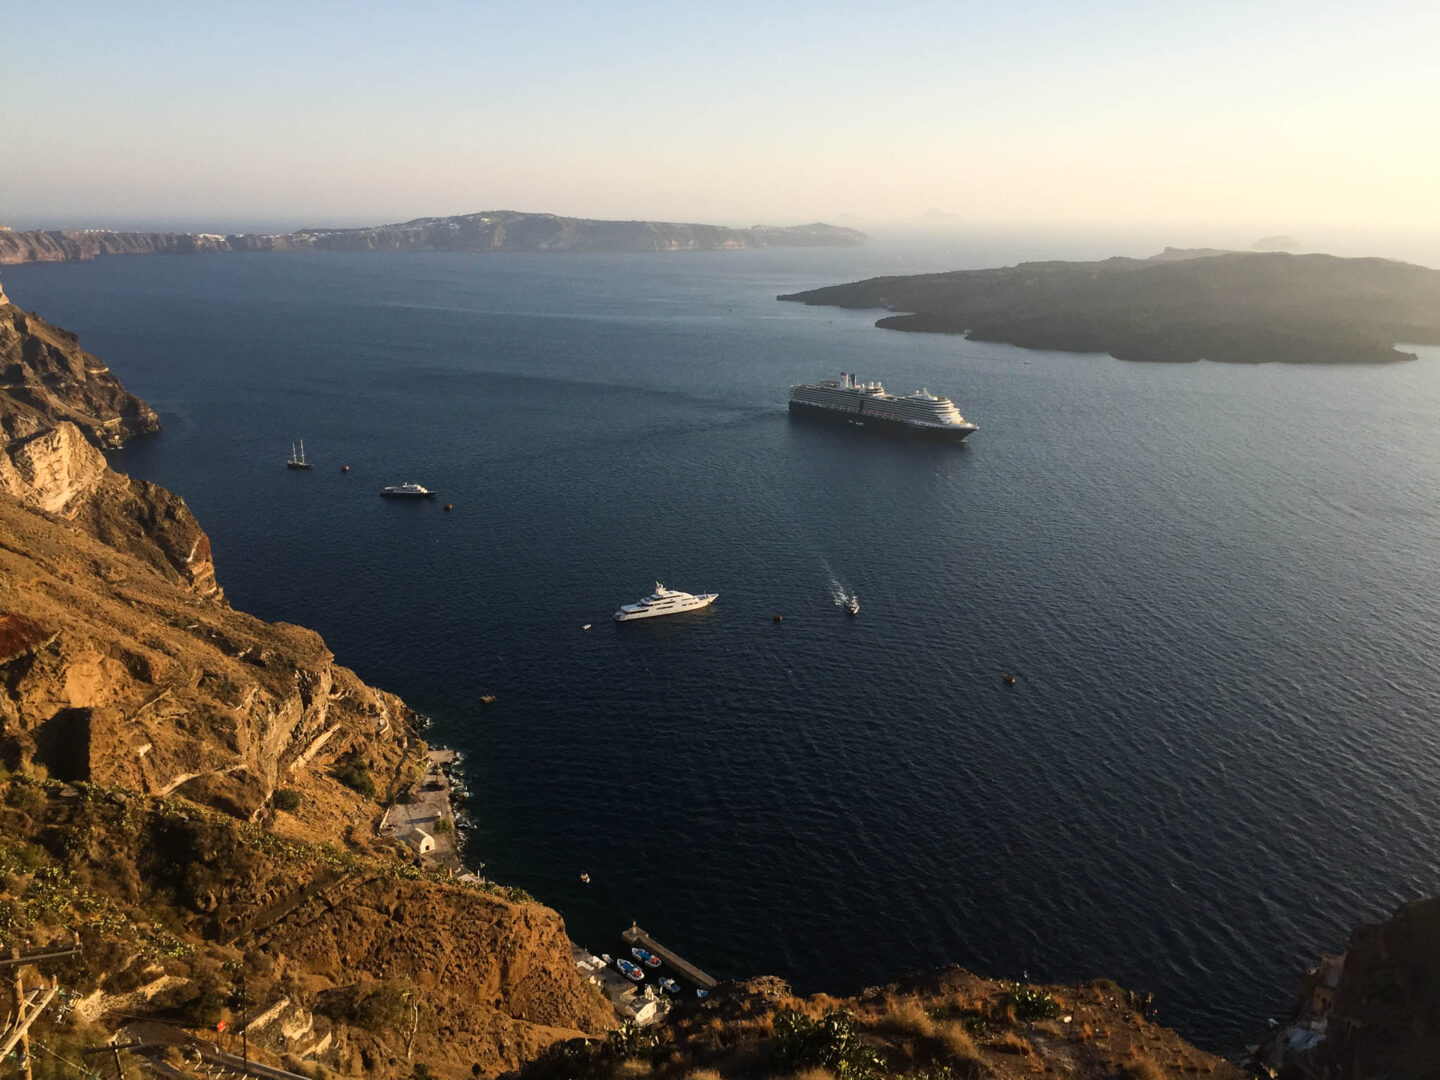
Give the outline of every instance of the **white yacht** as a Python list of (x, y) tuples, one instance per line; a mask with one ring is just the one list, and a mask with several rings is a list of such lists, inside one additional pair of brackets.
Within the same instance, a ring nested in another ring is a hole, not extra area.
[(405, 483), (399, 485), (385, 486), (380, 493), (382, 497), (393, 498), (435, 498), (436, 492), (415, 483)]
[(717, 599), (718, 593), (692, 594), (668, 589), (656, 581), (655, 592), (635, 603), (623, 605), (613, 614), (614, 621), (623, 621), (674, 614), (694, 610), (708, 606)]

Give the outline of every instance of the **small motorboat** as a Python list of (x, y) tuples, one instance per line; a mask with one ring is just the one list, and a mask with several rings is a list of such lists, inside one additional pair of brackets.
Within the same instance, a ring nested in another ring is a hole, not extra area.
[(857, 615), (860, 609), (858, 596), (851, 596), (846, 604), (847, 613), (851, 616)]
[(591, 880), (590, 875), (586, 872), (582, 872), (579, 876), (581, 883), (589, 884)]
[(485, 694), (480, 697), (481, 702), (488, 705), (493, 704), (496, 699), (495, 694)]
[(696, 997), (702, 1000), (708, 997), (710, 992), (709, 990), (702, 988), (696, 988)]
[(632, 981), (637, 983), (643, 981), (644, 977), (643, 971), (635, 964), (627, 960), (620, 958), (615, 962), (618, 969), (628, 978)]
[(606, 965), (610, 965), (614, 963), (613, 958), (607, 953), (601, 953), (601, 959)]
[(662, 962), (659, 957), (645, 949), (639, 947), (635, 947), (630, 950), (636, 960), (653, 969), (660, 967)]
[(592, 625), (593, 624), (587, 623), (582, 625), (582, 630), (587, 631), (591, 629)]
[(667, 977), (659, 980), (659, 986), (668, 993), (674, 995), (680, 993), (680, 985), (672, 978)]

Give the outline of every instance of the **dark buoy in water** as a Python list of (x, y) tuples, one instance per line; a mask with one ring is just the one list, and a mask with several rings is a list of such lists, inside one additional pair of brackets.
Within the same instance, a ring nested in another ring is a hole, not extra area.
[(783, 616), (779, 614), (774, 614), (772, 621), (776, 623), (779, 623), (783, 621)]
[(341, 470), (343, 472), (350, 472), (350, 466), (346, 465), (342, 465)]
[(453, 509), (453, 505), (449, 503), (443, 505), (445, 506), (443, 508), (447, 513)]
[(1004, 685), (1008, 686), (1012, 686), (1016, 684), (1016, 678), (1014, 675), (1005, 673), (1002, 678)]

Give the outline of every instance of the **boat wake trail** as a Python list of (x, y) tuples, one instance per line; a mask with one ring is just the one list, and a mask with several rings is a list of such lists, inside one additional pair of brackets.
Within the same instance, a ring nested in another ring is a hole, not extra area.
[(857, 596), (844, 584), (838, 578), (826, 560), (822, 558), (821, 560), (829, 579), (829, 590), (834, 604), (838, 607), (847, 607)]

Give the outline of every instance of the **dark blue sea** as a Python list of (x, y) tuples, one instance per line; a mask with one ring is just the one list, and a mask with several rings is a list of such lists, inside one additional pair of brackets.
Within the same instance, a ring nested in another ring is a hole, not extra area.
[[(1060, 981), (1103, 976), (1156, 993), (1161, 1019), (1208, 1047), (1236, 1051), (1290, 1000), (1300, 970), (1406, 898), (1440, 891), (1440, 349), (1390, 367), (1152, 366), (873, 329), (875, 315), (776, 303), (775, 294), (869, 275), (1010, 262), (1023, 252), (875, 249), (659, 256), (229, 255), (7, 268), (3, 280), (14, 301), (69, 329), (160, 411), (165, 432), (115, 456), (116, 466), (183, 493), (212, 537), (220, 579), (237, 608), (318, 628), (342, 662), (434, 718), (429, 738), (462, 749), (472, 790), (469, 856), (561, 910), (575, 939), (608, 950), (633, 919), (714, 975), (780, 974), (802, 990), (842, 993), (952, 961), (994, 976)], [(981, 430), (961, 447), (885, 442), (787, 417), (787, 386), (844, 372), (950, 395)], [(721, 596), (706, 613), (617, 626), (608, 616), (656, 582)], [(414, 480), (442, 493), (433, 504), (380, 500), (380, 486)], [(286, 471), (291, 442), (303, 438), (314, 471)], [(835, 601), (849, 592), (863, 605), (852, 621)]]

